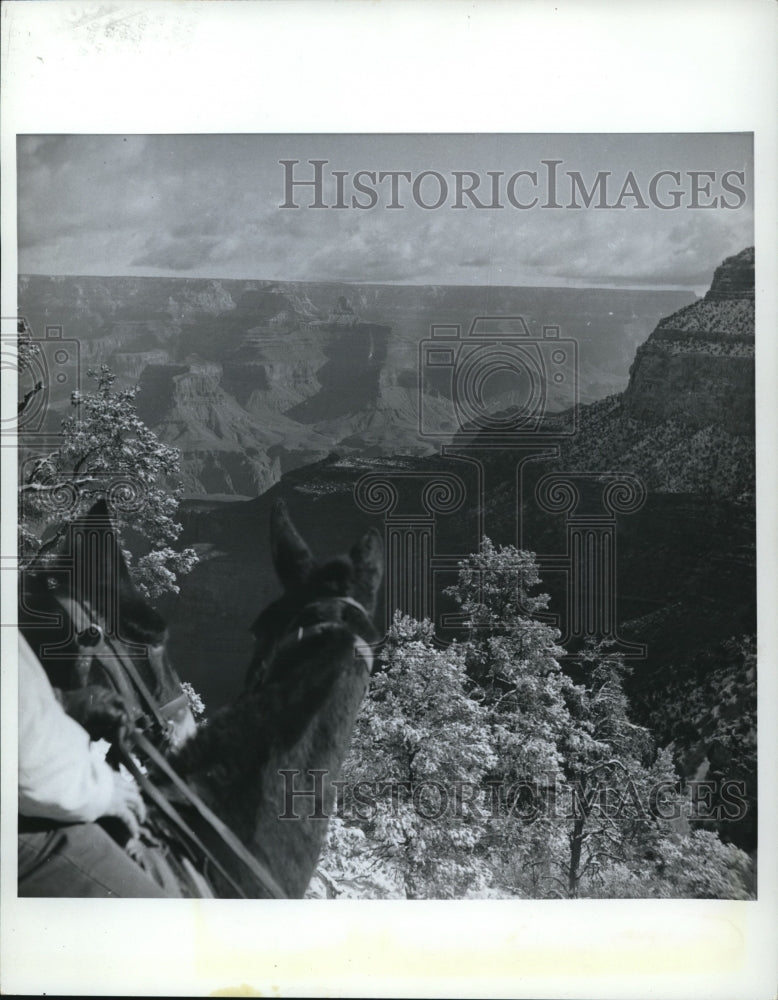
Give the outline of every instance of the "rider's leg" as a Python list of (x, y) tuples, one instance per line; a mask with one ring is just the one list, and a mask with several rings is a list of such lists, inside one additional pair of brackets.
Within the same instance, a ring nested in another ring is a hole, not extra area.
[(50, 825), (48, 829), (24, 830), (19, 833), (18, 896), (25, 897), (164, 897), (173, 894), (165, 891), (132, 860), (97, 823), (84, 824)]

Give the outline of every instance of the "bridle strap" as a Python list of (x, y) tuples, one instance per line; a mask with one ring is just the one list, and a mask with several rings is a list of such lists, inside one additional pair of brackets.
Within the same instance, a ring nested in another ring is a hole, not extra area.
[[(131, 658), (123, 653), (101, 630), (101, 639), (91, 650), (92, 660), (96, 660), (110, 678), (115, 688), (126, 697), (127, 692), (121, 677), (121, 672), (112, 670), (113, 663), (118, 662), (134, 686), (140, 699), (159, 727), (163, 734), (168, 730), (170, 724), (164, 713), (171, 705), (178, 704), (181, 699), (186, 700), (185, 693), (160, 708), (156, 699), (146, 685)], [(69, 616), (77, 633), (79, 619), (86, 619), (86, 612), (82, 605), (70, 597), (58, 594), (55, 599)], [(95, 623), (90, 621), (85, 627)]]
[(341, 602), (349, 604), (359, 610), (366, 618), (370, 617), (362, 604), (355, 599), (349, 596), (341, 596), (336, 599)]
[[(163, 733), (169, 729), (169, 721), (163, 716), (156, 700), (145, 684), (130, 657), (125, 656), (119, 651), (114, 649), (113, 643), (104, 638), (102, 642), (96, 647), (97, 651), (102, 646), (109, 651), (109, 658), (112, 654), (127, 672), (146, 706)], [(108, 661), (98, 657), (98, 663), (109, 673)]]
[(365, 640), (355, 635), (354, 644), (355, 653), (361, 658), (366, 669), (369, 677), (371, 677), (372, 673), (374, 657), (371, 646)]
[(160, 713), (168, 723), (176, 713), (189, 704), (189, 698), (184, 692), (164, 704), (159, 709)]
[[(368, 675), (372, 675), (373, 656), (370, 643), (353, 631), (345, 621), (326, 621), (307, 626), (299, 626), (293, 629), (277, 644), (273, 655), (273, 659), (283, 651), (306, 640), (331, 631), (342, 629), (350, 633), (356, 654), (360, 657), (367, 671)], [(358, 610), (369, 623), (370, 618), (364, 606), (350, 596), (339, 596), (334, 600), (352, 606)], [(315, 607), (316, 601), (301, 608), (300, 615), (309, 607)]]
[(323, 622), (305, 627), (300, 626), (283, 639), (276, 647), (273, 659), (286, 650), (307, 640), (327, 633), (342, 630), (350, 633), (356, 654), (362, 661), (369, 676), (372, 672), (373, 654), (367, 641), (357, 635), (352, 634), (344, 622)]
[[(194, 853), (213, 865), (233, 887), (239, 895), (246, 898), (242, 888), (233, 880), (185, 821), (168, 799), (148, 778), (143, 770), (139, 767), (123, 741), (118, 741), (117, 746), (123, 763), (137, 783), (146, 797), (158, 808), (160, 812)], [(137, 743), (137, 731), (131, 735)]]

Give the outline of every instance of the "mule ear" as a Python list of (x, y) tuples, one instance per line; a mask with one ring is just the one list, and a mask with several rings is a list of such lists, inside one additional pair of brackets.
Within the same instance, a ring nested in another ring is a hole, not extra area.
[(354, 569), (354, 597), (363, 605), (370, 615), (374, 614), (376, 597), (383, 576), (384, 565), (383, 545), (380, 534), (372, 527), (352, 549), (350, 554)]
[(286, 591), (294, 590), (302, 586), (307, 580), (314, 566), (314, 560), (310, 550), (291, 522), (286, 505), (282, 500), (277, 500), (272, 507), (270, 533), (273, 564), (280, 581)]

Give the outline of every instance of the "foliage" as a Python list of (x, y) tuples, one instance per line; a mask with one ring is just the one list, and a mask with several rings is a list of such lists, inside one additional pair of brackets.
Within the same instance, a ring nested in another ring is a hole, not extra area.
[(307, 897), (388, 899), (405, 897), (405, 892), (388, 857), (374, 850), (365, 833), (358, 825), (346, 822), (338, 816), (333, 816), (329, 823), (323, 859), (317, 870), (307, 893)]
[(17, 367), (20, 374), (31, 369), (33, 362), (33, 358), (40, 355), (40, 345), (33, 340), (31, 331), (24, 320), (19, 320), (18, 326), (17, 347)]
[(545, 610), (548, 597), (531, 593), (539, 582), (534, 556), (511, 547), (498, 548), (485, 538), (479, 551), (461, 562), (458, 583), (449, 590), (467, 617), (467, 637), (442, 649), (431, 624), (396, 615), (359, 721), (344, 769), (340, 811), (321, 864), (330, 895), (434, 897), (705, 897), (748, 898), (749, 858), (708, 831), (691, 831), (685, 815), (686, 804), (669, 750), (658, 750), (649, 731), (631, 722), (624, 688), (625, 664), (606, 644), (591, 642), (578, 657), (575, 682), (562, 666), (558, 632), (534, 617)]
[(662, 845), (662, 851), (658, 866), (661, 877), (658, 881), (659, 888), (672, 888), (668, 895), (696, 898), (707, 898), (748, 899), (752, 896), (745, 890), (751, 875), (748, 855), (732, 845), (723, 843), (714, 832), (703, 830), (694, 830), (688, 837), (665, 841)]
[(20, 487), (20, 552), (23, 564), (51, 552), (63, 536), (68, 523), (82, 515), (98, 498), (106, 498), (113, 518), (123, 537), (128, 536), (145, 552), (129, 567), (138, 587), (151, 599), (166, 591), (177, 592), (176, 575), (190, 571), (198, 559), (192, 549), (177, 550), (173, 547), (183, 527), (176, 518), (182, 489), (176, 482), (180, 464), (180, 452), (163, 444), (138, 416), (135, 403), (138, 387), (116, 389), (116, 378), (106, 364), (98, 370), (86, 373), (97, 383), (95, 392), (72, 395), (71, 402), (74, 412), (63, 420), (61, 442), (57, 449), (26, 464), (24, 479)]
[(655, 693), (647, 698), (650, 722), (676, 749), (682, 772), (691, 777), (698, 775), (705, 780), (719, 781), (724, 778), (741, 782), (750, 813), (746, 821), (738, 820), (736, 828), (728, 819), (716, 820), (715, 829), (726, 839), (734, 839), (742, 846), (756, 841), (757, 761), (757, 669), (756, 636), (746, 635), (728, 639), (697, 657), (690, 672), (683, 676), (672, 662), (657, 678), (662, 697)]
[(182, 680), (181, 685), (182, 692), (186, 695), (188, 706), (196, 720), (199, 722), (204, 722), (205, 705), (201, 697), (190, 682)]
[(741, 769), (756, 774), (757, 735), (756, 730), (757, 703), (756, 636), (743, 636), (729, 638), (717, 649), (700, 659), (693, 674), (678, 681), (677, 672), (669, 671), (663, 681), (670, 696), (663, 705), (656, 698), (650, 704), (657, 726), (661, 725), (671, 739), (687, 742), (696, 735), (702, 737), (709, 748), (714, 745)]
[(397, 615), (389, 632), (380, 667), (359, 720), (344, 771), (344, 809), (346, 817), (358, 817), (369, 846), (370, 864), (383, 860), (385, 870), (409, 898), (460, 896), (485, 874), (484, 866), (472, 857), (484, 822), (479, 804), (469, 801), (468, 790), (477, 788), (494, 759), (483, 707), (469, 696), (464, 654), (455, 644), (445, 650), (435, 648), (432, 625)]

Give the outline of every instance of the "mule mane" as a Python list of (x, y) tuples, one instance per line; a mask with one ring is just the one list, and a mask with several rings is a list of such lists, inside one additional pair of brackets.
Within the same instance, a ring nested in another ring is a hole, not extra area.
[(138, 596), (130, 600), (121, 600), (120, 605), (120, 618), (122, 635), (128, 639), (146, 645), (157, 646), (164, 642), (167, 636), (167, 623), (159, 613)]

